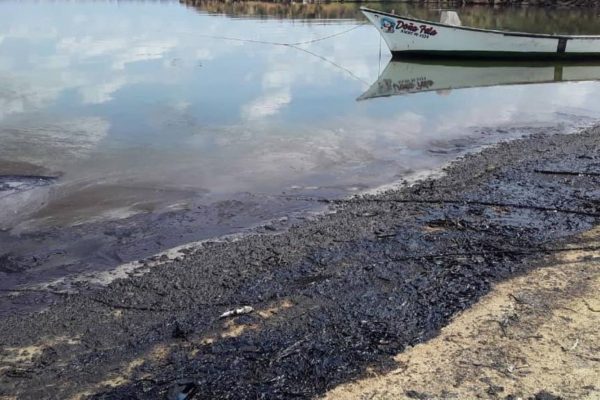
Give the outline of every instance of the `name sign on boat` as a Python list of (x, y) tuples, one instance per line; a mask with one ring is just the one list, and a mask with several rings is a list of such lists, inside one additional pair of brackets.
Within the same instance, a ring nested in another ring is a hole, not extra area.
[(436, 29), (432, 26), (424, 25), (426, 24), (417, 25), (412, 22), (407, 22), (400, 20), (395, 20), (388, 17), (381, 17), (381, 28), (384, 32), (389, 33), (393, 33), (397, 31), (405, 34), (412, 35), (427, 39), (431, 36), (437, 35)]

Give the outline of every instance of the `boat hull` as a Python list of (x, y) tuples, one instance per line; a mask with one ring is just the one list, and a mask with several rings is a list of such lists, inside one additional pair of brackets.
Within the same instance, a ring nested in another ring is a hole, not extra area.
[(379, 31), (394, 57), (449, 57), (499, 59), (579, 59), (600, 58), (600, 36), (563, 36), (509, 32), (460, 27), (398, 16), (373, 10), (362, 8), (362, 12)]

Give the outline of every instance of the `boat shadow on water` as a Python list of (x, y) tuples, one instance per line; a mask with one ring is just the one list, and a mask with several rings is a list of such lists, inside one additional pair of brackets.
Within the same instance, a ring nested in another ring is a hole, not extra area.
[(600, 61), (588, 62), (576, 62), (496, 61), (439, 60), (412, 59), (408, 61), (391, 60), (377, 80), (357, 100), (366, 100), (375, 98), (431, 91), (438, 91), (442, 92), (455, 89), (562, 82), (571, 82), (600, 80)]

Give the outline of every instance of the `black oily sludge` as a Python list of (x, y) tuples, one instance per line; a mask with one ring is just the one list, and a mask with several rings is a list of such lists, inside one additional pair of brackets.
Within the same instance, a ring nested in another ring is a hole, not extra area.
[(63, 398), (86, 391), (95, 399), (180, 399), (313, 398), (342, 383), (364, 375), (367, 369), (381, 373), (396, 367), (393, 356), (410, 346), (431, 339), (455, 314), (471, 306), (497, 282), (536, 267), (538, 260), (574, 247), (586, 248), (586, 243), (573, 241), (572, 236), (591, 228), (600, 220), (600, 199), (597, 188), (600, 183), (600, 130), (594, 129), (570, 136), (538, 136), (500, 145), (451, 164), (444, 177), (399, 190), (330, 203), (335, 212), (291, 227), (287, 232), (270, 235), (252, 235), (236, 241), (211, 242), (177, 262), (150, 270), (146, 275), (114, 282), (106, 288), (70, 297), (45, 312), (24, 317), (10, 317), (0, 321), (0, 340), (3, 347), (18, 348), (41, 342), (40, 338), (78, 338), (70, 343), (47, 341), (44, 352), (25, 366), (8, 366), (0, 378), (0, 394), (24, 398)]

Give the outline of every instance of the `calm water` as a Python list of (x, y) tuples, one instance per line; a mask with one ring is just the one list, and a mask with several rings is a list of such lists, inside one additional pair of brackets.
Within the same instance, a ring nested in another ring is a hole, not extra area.
[[(492, 77), (483, 84), (471, 76), (488, 77), (490, 69), (475, 68), (466, 85), (433, 64), (427, 67), (427, 74), (451, 80), (429, 92), (356, 101), (375, 83), (389, 61), (376, 29), (363, 23), (357, 4), (287, 5), (261, 3), (177, 2), (30, 2), (1, 1), (0, 6), (0, 174), (8, 182), (0, 193), (0, 227), (12, 236), (42, 229), (124, 218), (135, 214), (196, 207), (242, 196), (315, 195), (342, 196), (389, 183), (440, 166), (460, 154), (497, 141), (541, 131), (567, 132), (592, 123), (600, 117), (600, 84), (596, 82), (555, 82), (516, 86)], [(586, 10), (564, 11), (473, 8), (459, 10), (464, 23), (475, 26), (564, 33), (600, 33), (595, 14)], [(555, 66), (517, 68), (500, 73), (514, 75), (516, 83), (552, 82)], [(399, 4), (369, 5), (436, 20), (438, 11)], [(431, 80), (417, 64), (408, 63), (387, 70), (401, 71), (391, 78), (402, 82), (404, 71), (411, 71), (407, 80)], [(344, 33), (326, 40), (291, 47), (260, 42), (292, 43), (307, 42), (339, 33)], [(591, 66), (577, 79), (598, 79), (600, 67)], [(58, 176), (58, 180), (28, 181), (23, 175)]]

